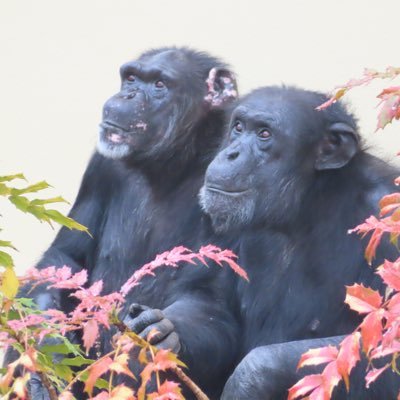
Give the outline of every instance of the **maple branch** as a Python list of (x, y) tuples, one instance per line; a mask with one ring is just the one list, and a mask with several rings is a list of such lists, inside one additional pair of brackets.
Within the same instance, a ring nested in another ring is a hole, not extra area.
[(182, 382), (188, 387), (198, 400), (209, 400), (209, 399), (205, 393), (185, 374), (179, 367), (170, 368), (172, 372), (173, 371)]
[[(199, 386), (195, 383), (178, 367), (169, 368), (191, 391), (195, 396), (199, 400), (209, 400), (206, 394), (201, 390)], [(148, 346), (148, 342), (135, 334), (135, 333), (131, 331), (127, 325), (116, 317), (116, 318), (112, 320), (112, 324), (117, 327), (117, 328), (121, 333), (126, 334), (138, 344), (142, 347)]]
[(59, 398), (55, 389), (48, 378), (47, 375), (42, 372), (36, 371), (36, 372), (39, 376), (40, 380), (47, 390), (50, 398), (50, 400), (56, 400)]

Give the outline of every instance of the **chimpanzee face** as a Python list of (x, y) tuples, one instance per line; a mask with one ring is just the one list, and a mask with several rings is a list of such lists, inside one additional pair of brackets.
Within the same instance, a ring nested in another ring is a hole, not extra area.
[[(98, 151), (107, 157), (119, 159), (129, 157), (135, 159), (154, 158), (162, 152), (168, 152), (173, 142), (179, 142), (178, 136), (190, 130), (215, 105), (215, 101), (220, 100), (222, 105), (228, 97), (226, 88), (230, 86), (236, 88), (236, 83), (232, 75), (225, 69), (214, 68), (213, 71), (197, 65), (193, 58), (188, 57), (193, 53), (179, 49), (167, 49), (143, 54), (138, 60), (129, 62), (123, 65), (120, 70), (121, 80), (121, 90), (106, 102), (103, 109), (103, 120), (101, 124), (98, 145)], [(207, 78), (212, 71), (215, 76), (212, 84), (213, 90), (212, 96), (208, 95), (210, 88), (207, 88)]]
[(325, 100), (315, 93), (283, 88), (263, 88), (255, 91), (243, 99), (233, 112), (229, 128), (230, 139), (228, 144), (216, 157), (208, 167), (203, 188), (200, 193), (200, 202), (206, 213), (210, 215), (215, 231), (221, 232), (257, 224), (277, 225), (285, 223), (297, 213), (306, 192), (315, 181), (317, 175), (323, 171), (341, 168), (347, 164), (358, 149), (355, 128), (350, 126), (349, 117), (337, 115), (332, 116), (314, 109)]

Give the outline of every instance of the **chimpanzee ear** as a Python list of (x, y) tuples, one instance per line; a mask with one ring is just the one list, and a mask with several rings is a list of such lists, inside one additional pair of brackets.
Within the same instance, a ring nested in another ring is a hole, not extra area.
[(238, 96), (238, 94), (236, 78), (233, 72), (227, 69), (223, 68), (212, 68), (206, 81), (207, 87), (207, 93), (205, 97), (205, 101), (209, 104), (211, 108), (220, 108), (229, 103), (233, 102)]
[(353, 128), (347, 124), (343, 123), (334, 123), (329, 127), (328, 131), (320, 142), (317, 149), (317, 157), (315, 163), (315, 170), (337, 169), (343, 167), (349, 162), (359, 149), (359, 143), (357, 134)]

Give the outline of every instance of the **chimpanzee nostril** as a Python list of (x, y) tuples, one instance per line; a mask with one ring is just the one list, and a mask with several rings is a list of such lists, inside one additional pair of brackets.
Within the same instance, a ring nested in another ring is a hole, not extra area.
[(130, 93), (125, 96), (124, 95), (124, 99), (131, 99), (135, 97), (136, 96), (136, 92), (132, 92)]
[(240, 154), (239, 151), (231, 151), (233, 152), (229, 152), (227, 156), (228, 160), (232, 161), (236, 159), (239, 155)]

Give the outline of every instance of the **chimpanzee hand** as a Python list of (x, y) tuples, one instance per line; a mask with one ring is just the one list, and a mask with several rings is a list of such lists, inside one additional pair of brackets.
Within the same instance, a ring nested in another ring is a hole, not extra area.
[(157, 332), (150, 339), (150, 343), (160, 349), (169, 349), (176, 353), (178, 353), (181, 347), (178, 334), (174, 330), (174, 326), (170, 320), (166, 318), (161, 310), (157, 309), (153, 309), (139, 304), (134, 303), (130, 306), (128, 314), (123, 321), (128, 328), (143, 338), (146, 339), (151, 330), (156, 330)]

